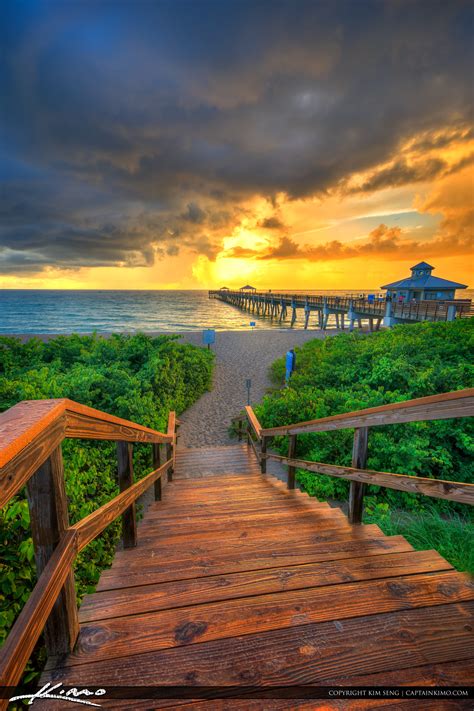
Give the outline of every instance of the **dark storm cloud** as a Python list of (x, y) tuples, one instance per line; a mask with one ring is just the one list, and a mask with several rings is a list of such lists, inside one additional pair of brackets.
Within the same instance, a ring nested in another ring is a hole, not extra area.
[[(238, 0), (165, 0), (149, 3), (79, 1), (73, 2), (2, 3), (0, 22), (0, 40), (5, 50), (0, 82), (3, 108), (1, 122), (2, 182), (0, 248), (0, 268), (11, 269), (16, 262), (19, 271), (47, 264), (73, 268), (82, 265), (149, 264), (186, 246), (214, 258), (218, 247), (216, 234), (239, 220), (239, 203), (257, 193), (272, 201), (279, 191), (298, 198), (327, 191), (355, 171), (372, 169), (395, 155), (401, 142), (444, 126), (462, 127), (468, 123), (472, 97), (470, 85), (470, 4), (462, 1), (342, 0)], [(372, 190), (385, 186), (392, 178), (376, 171)], [(402, 162), (396, 168), (397, 185), (411, 178)], [(442, 167), (433, 164), (426, 167), (432, 176)]]
[(280, 230), (285, 228), (284, 224), (279, 217), (275, 216), (271, 216), (260, 221), (259, 226), (265, 229)]

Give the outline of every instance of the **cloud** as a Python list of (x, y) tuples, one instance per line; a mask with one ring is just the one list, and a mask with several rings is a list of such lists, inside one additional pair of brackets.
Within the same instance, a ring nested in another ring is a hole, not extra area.
[(452, 255), (467, 255), (473, 253), (474, 245), (474, 237), (472, 233), (463, 235), (454, 239), (451, 235), (440, 236), (433, 240), (422, 242), (405, 238), (400, 227), (389, 227), (384, 224), (380, 225), (370, 232), (367, 241), (358, 243), (343, 243), (337, 240), (333, 240), (316, 246), (306, 245), (300, 245), (288, 236), (281, 237), (276, 246), (261, 250), (254, 250), (237, 246), (225, 254), (229, 257), (243, 257), (258, 260), (284, 260), (295, 259), (313, 262), (336, 261), (357, 258), (378, 258), (383, 257), (425, 259), (441, 256), (445, 256), (448, 251)]
[(258, 224), (258, 226), (265, 229), (278, 230), (284, 229), (285, 225), (279, 217), (275, 216), (271, 216), (261, 220)]
[(181, 214), (181, 218), (194, 224), (201, 224), (205, 221), (206, 213), (195, 203), (190, 202), (187, 206), (185, 212)]
[[(413, 162), (397, 155), (400, 146), (412, 142), (411, 153), (443, 148), (454, 141), (466, 141), (472, 100), (471, 83), (472, 40), (469, 32), (471, 7), (461, 0), (433, 4), (420, 1), (344, 0), (332, 3), (259, 0), (226, 3), (210, 0), (187, 4), (184, 13), (180, 3), (66, 3), (58, 1), (19, 4), (5, 0), (0, 10), (0, 37), (6, 61), (0, 79), (0, 91), (7, 109), (0, 119), (3, 142), (0, 205), (5, 221), (0, 232), (1, 268), (42, 269), (46, 265), (66, 267), (144, 264), (184, 250), (215, 257), (223, 240), (240, 224), (249, 202), (257, 195), (274, 204), (279, 193), (291, 200), (326, 195), (345, 185), (354, 173), (367, 175), (358, 193), (443, 177), (452, 164), (437, 156)], [(262, 230), (284, 230), (285, 214), (259, 218)], [(284, 238), (275, 248), (281, 259), (291, 246)]]

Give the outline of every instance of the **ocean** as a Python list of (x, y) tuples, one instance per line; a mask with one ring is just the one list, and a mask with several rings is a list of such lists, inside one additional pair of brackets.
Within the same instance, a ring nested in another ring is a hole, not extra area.
[[(236, 331), (250, 329), (250, 321), (254, 321), (257, 329), (285, 328), (288, 324), (249, 313), (215, 299), (208, 299), (208, 291), (177, 291), (47, 290), (0, 290), (0, 334), (45, 334), (135, 332), (159, 332), (196, 331), (207, 328)], [(316, 290), (310, 293), (333, 295), (359, 294), (358, 290), (338, 290), (332, 291)], [(467, 290), (461, 295), (466, 298), (474, 298), (474, 290)], [(316, 328), (316, 317), (310, 317), (310, 328)], [(294, 327), (303, 328), (303, 320), (299, 317)]]

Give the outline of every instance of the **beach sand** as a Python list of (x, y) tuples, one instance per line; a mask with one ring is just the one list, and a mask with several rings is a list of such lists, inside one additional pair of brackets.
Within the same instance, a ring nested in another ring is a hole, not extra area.
[[(180, 417), (182, 424), (179, 430), (180, 446), (191, 447), (200, 447), (231, 444), (237, 440), (229, 438), (228, 430), (232, 420), (243, 408), (247, 403), (246, 379), (251, 378), (250, 404), (258, 403), (271, 385), (269, 374), (269, 366), (278, 358), (294, 347), (316, 338), (325, 338), (338, 332), (333, 330), (324, 332), (317, 330), (287, 330), (226, 331), (216, 333), (216, 342), (212, 347), (216, 355), (216, 364), (213, 381), (213, 389), (205, 394)], [(201, 333), (181, 334), (186, 341), (200, 346), (202, 337)]]

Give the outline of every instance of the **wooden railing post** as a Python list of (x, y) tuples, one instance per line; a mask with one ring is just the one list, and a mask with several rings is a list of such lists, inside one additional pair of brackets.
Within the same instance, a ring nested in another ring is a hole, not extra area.
[[(133, 463), (132, 459), (133, 451), (133, 445), (120, 440), (117, 444), (118, 472), (118, 480), (120, 493), (124, 491), (133, 485)], [(131, 548), (137, 545), (136, 507), (134, 501), (122, 514), (122, 535), (124, 548)]]
[[(297, 437), (296, 433), (293, 435), (289, 435), (288, 458), (290, 459), (294, 459), (296, 455)], [(295, 467), (290, 465), (288, 467), (288, 479), (287, 483), (288, 489), (295, 489)]]
[[(152, 446), (153, 468), (154, 470), (159, 468), (161, 464), (161, 447), (159, 443), (154, 443)], [(154, 496), (156, 502), (162, 499), (162, 492), (161, 477), (155, 481), (154, 486)]]
[(175, 460), (176, 431), (176, 420), (175, 411), (169, 413), (168, 419), (168, 423), (167, 432), (168, 436), (172, 437), (172, 442), (166, 444), (166, 460), (172, 460), (172, 463), (168, 469), (167, 474), (167, 479), (170, 483), (173, 477)]
[[(361, 524), (362, 520), (363, 506), (363, 501), (365, 490), (365, 484), (361, 482), (351, 481), (349, 495), (349, 513), (348, 511), (349, 522), (353, 524)], [(366, 468), (368, 448), (368, 427), (361, 427), (355, 429), (353, 442), (352, 467), (362, 469)]]
[(266, 457), (267, 447), (267, 439), (269, 439), (265, 436), (262, 436), (261, 441), (261, 461), (260, 459), (261, 472), (262, 474), (266, 473), (266, 467), (267, 461)]
[[(69, 524), (61, 446), (55, 449), (44, 463), (29, 480), (26, 486), (38, 578), (42, 573)], [(74, 579), (72, 569), (54, 605), (44, 628), (45, 642), (48, 656), (55, 656), (72, 651), (79, 632), (79, 626)]]
[[(173, 444), (171, 443), (167, 443), (166, 446), (166, 459), (168, 460), (173, 459)], [(171, 482), (173, 477), (173, 467), (171, 464), (167, 472), (167, 478), (169, 482)]]

